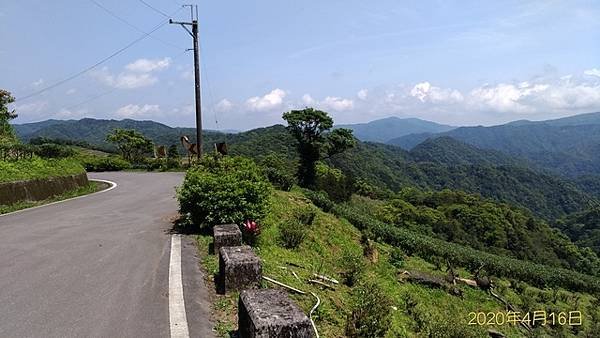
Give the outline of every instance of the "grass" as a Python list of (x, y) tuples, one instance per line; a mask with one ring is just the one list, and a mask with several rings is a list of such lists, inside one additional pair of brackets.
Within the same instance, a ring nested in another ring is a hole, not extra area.
[(88, 185), (69, 191), (65, 193), (45, 200), (37, 201), (24, 201), (9, 205), (0, 205), (0, 215), (20, 210), (38, 206), (71, 198), (85, 195), (100, 191), (107, 188), (109, 185), (103, 182), (90, 181)]
[[(263, 274), (301, 290), (315, 292), (321, 299), (322, 303), (313, 316), (321, 337), (345, 337), (346, 320), (351, 312), (352, 300), (351, 296), (352, 288), (341, 284), (336, 286), (335, 290), (323, 289), (307, 282), (315, 273), (342, 280), (343, 263), (340, 258), (345, 251), (363, 252), (360, 240), (361, 232), (345, 220), (319, 210), (314, 222), (309, 228), (304, 242), (297, 249), (284, 249), (279, 242), (279, 225), (291, 216), (294, 210), (308, 206), (310, 202), (298, 191), (289, 192), (275, 191), (272, 197), (270, 214), (262, 223), (262, 230), (256, 251), (263, 261)], [(446, 273), (418, 256), (406, 256), (400, 269), (391, 264), (389, 258), (393, 248), (388, 245), (377, 243), (376, 247), (380, 257), (375, 263), (364, 258), (367, 268), (362, 277), (376, 282), (393, 303), (390, 312), (391, 320), (387, 337), (488, 337), (487, 328), (502, 332), (508, 337), (522, 337), (526, 333), (514, 325), (492, 326), (468, 326), (469, 312), (506, 312), (505, 307), (488, 293), (480, 289), (462, 285), (457, 286), (464, 292), (462, 297), (453, 296), (442, 290), (400, 281), (399, 274), (405, 270), (443, 277)], [(580, 327), (560, 326), (554, 328), (542, 327), (534, 329), (537, 336), (557, 336), (572, 337), (585, 334), (592, 336), (599, 331), (593, 331), (600, 313), (593, 297), (584, 293), (573, 293), (562, 289), (554, 290), (542, 290), (521, 282), (504, 279), (495, 279), (497, 293), (523, 311), (582, 311), (584, 315), (584, 325)], [(216, 324), (215, 329), (220, 336), (227, 337), (237, 328), (237, 294), (221, 295), (213, 294), (213, 319)], [(212, 286), (212, 275), (218, 271), (217, 257), (207, 252), (212, 239), (209, 235), (198, 235), (197, 239), (202, 263)], [(316, 300), (310, 295), (289, 294), (307, 314)], [(463, 277), (472, 277), (466, 270), (457, 266), (456, 271)], [(265, 281), (263, 287), (277, 287)], [(559, 297), (552, 299), (555, 292)], [(298, 280), (292, 271), (299, 275)]]
[(83, 173), (85, 171), (83, 167), (78, 161), (69, 158), (63, 159), (50, 159), (46, 160), (35, 156), (33, 158), (16, 161), (4, 161), (0, 160), (0, 183), (44, 178), (56, 176), (65, 176)]

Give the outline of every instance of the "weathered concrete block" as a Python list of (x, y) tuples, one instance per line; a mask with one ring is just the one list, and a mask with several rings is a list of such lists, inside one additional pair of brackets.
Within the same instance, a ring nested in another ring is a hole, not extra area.
[(235, 290), (241, 290), (261, 287), (262, 267), (260, 259), (252, 250), (249, 246), (237, 246), (235, 247), (221, 247), (219, 253), (219, 292), (224, 293)]
[(241, 338), (273, 338), (277, 337), (296, 338), (310, 338), (314, 337), (314, 332), (310, 320), (303, 312), (287, 295), (284, 291), (272, 289), (260, 289), (258, 290), (248, 290), (242, 291), (239, 298), (238, 313), (238, 320), (239, 334)]
[(213, 226), (213, 252), (218, 254), (221, 247), (231, 247), (238, 246), (242, 245), (242, 235), (239, 226), (234, 224), (224, 224), (220, 225)]

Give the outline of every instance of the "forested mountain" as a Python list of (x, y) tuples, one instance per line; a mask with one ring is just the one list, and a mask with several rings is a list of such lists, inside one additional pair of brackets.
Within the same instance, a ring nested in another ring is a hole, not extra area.
[[(24, 141), (40, 137), (54, 139), (84, 141), (97, 147), (111, 149), (112, 145), (105, 140), (107, 134), (116, 128), (131, 129), (135, 129), (154, 141), (156, 144), (163, 145), (180, 144), (180, 137), (183, 135), (189, 135), (191, 139), (195, 133), (195, 128), (175, 128), (153, 121), (141, 121), (129, 119), (119, 120), (105, 120), (99, 119), (86, 118), (79, 120), (68, 120), (64, 121), (54, 120), (18, 125), (14, 125), (17, 135)], [(204, 135), (209, 138), (219, 135), (222, 133), (211, 131), (205, 131)]]
[(538, 122), (519, 121), (514, 123), (499, 126), (487, 127), (462, 127), (446, 132), (434, 134), (418, 134), (408, 135), (391, 140), (387, 143), (400, 146), (406, 149), (410, 149), (430, 138), (447, 136), (484, 149), (491, 149), (503, 152), (510, 155), (523, 158), (538, 166), (549, 170), (557, 174), (568, 176), (591, 175), (600, 173), (600, 113), (574, 116), (562, 119)]
[(564, 232), (572, 241), (581, 246), (589, 247), (598, 254), (600, 254), (600, 208), (596, 207), (586, 211), (575, 213), (563, 218), (557, 222), (556, 226)]
[(353, 130), (355, 137), (362, 141), (380, 142), (384, 143), (394, 138), (410, 134), (427, 132), (436, 133), (447, 131), (456, 127), (436, 123), (416, 118), (406, 118), (391, 117), (377, 120), (366, 123), (341, 125), (336, 125), (335, 128), (347, 128)]

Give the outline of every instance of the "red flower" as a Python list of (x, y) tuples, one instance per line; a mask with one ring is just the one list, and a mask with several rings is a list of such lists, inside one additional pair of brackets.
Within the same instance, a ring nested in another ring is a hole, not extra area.
[(254, 221), (248, 220), (244, 223), (244, 227), (245, 231), (251, 234), (257, 234), (260, 232), (259, 225)]

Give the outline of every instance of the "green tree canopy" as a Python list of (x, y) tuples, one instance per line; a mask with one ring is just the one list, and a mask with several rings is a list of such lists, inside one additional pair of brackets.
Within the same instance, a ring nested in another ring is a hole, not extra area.
[(142, 134), (132, 129), (116, 129), (107, 135), (106, 140), (116, 145), (124, 158), (129, 161), (136, 162), (140, 162), (145, 156), (153, 151), (153, 142)]
[(16, 142), (16, 137), (14, 131), (12, 127), (9, 123), (9, 121), (17, 117), (17, 115), (14, 110), (9, 110), (8, 105), (14, 102), (15, 100), (11, 93), (5, 90), (0, 89), (0, 144), (3, 143)]
[(354, 146), (357, 142), (352, 135), (352, 131), (348, 129), (337, 129), (328, 133), (333, 126), (333, 120), (326, 112), (310, 108), (306, 108), (301, 110), (294, 110), (284, 113), (282, 117), (288, 124), (287, 130), (296, 138), (300, 161), (298, 172), (298, 177), (300, 185), (304, 187), (313, 187), (315, 183), (316, 172), (315, 168), (316, 162), (325, 157), (330, 157)]

